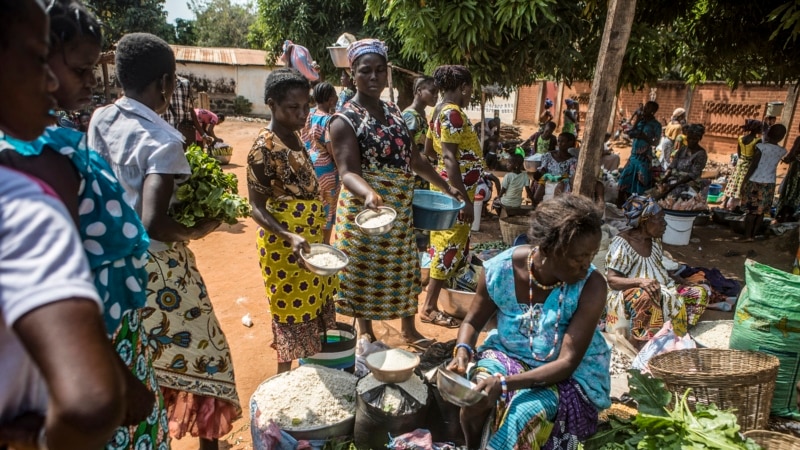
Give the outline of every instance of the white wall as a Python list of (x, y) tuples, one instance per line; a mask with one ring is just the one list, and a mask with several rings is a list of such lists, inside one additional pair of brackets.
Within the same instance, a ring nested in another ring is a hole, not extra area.
[(247, 98), (252, 104), (252, 110), (251, 114), (265, 116), (269, 114), (269, 110), (264, 101), (264, 86), (266, 78), (270, 71), (266, 67), (258, 66), (240, 66), (236, 68), (238, 73), (237, 80), (237, 94)]

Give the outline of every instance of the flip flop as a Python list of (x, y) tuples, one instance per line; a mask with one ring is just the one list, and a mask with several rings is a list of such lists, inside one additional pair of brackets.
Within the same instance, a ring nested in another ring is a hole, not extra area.
[(436, 342), (436, 339), (422, 338), (411, 342), (406, 341), (405, 345), (412, 347), (415, 349), (423, 352), (427, 350), (430, 346)]
[(440, 326), (447, 328), (459, 328), (461, 323), (459, 320), (441, 311), (437, 311), (430, 317), (426, 317), (420, 313), (420, 318), (421, 322), (426, 323), (432, 324)]

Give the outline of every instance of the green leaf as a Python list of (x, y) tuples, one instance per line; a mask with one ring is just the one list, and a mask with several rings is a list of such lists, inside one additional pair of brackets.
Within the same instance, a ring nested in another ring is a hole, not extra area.
[(630, 390), (630, 395), (637, 401), (639, 412), (656, 416), (666, 416), (665, 409), (669, 404), (672, 399), (672, 395), (667, 391), (663, 381), (652, 377), (637, 370), (632, 369), (628, 371), (628, 378)]

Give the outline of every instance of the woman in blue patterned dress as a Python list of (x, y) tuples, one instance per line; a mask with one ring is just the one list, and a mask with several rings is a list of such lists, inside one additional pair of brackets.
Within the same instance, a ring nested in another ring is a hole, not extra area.
[[(54, 188), (75, 219), (94, 278), (95, 286), (104, 304), (104, 319), (108, 335), (125, 368), (128, 384), (129, 412), (124, 426), (117, 429), (106, 449), (168, 448), (166, 416), (152, 366), (152, 357), (141, 321), (141, 310), (146, 300), (147, 274), (145, 268), (149, 239), (136, 212), (123, 201), (124, 192), (107, 163), (94, 151), (86, 147), (86, 135), (76, 130), (51, 126), (35, 141), (28, 143), (14, 141), (15, 151), (3, 152), (0, 157), (6, 163), (42, 179)], [(56, 0), (50, 5), (51, 47), (48, 63), (59, 81), (59, 88), (54, 95), (61, 109), (76, 110), (87, 105), (91, 99), (91, 90), (96, 84), (93, 70), (100, 54), (101, 33), (99, 22), (80, 4), (72, 0)]]
[[(564, 195), (541, 203), (532, 216), (528, 245), (511, 248), (485, 263), (485, 276), (481, 277), (475, 299), (460, 329), (451, 369), (465, 375), (470, 358), (477, 362), (468, 375), (488, 397), (475, 405), (461, 409), (461, 422), (468, 448), (478, 448), (482, 429), (491, 410), (497, 407), (492, 436), (486, 449), (572, 449), (596, 431), (598, 412), (610, 405), (609, 349), (596, 327), (604, 308), (607, 288), (602, 275), (595, 272), (591, 262), (599, 247), (601, 232), (601, 214), (590, 199), (572, 195)], [(496, 312), (498, 328), (490, 332), (481, 346), (474, 350), (480, 330)]]

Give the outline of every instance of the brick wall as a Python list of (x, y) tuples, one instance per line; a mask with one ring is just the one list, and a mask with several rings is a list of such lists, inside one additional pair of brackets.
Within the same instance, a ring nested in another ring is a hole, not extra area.
[[(696, 86), (693, 92), (682, 82), (665, 81), (633, 91), (628, 89), (620, 92), (615, 110), (616, 117), (615, 124), (623, 117), (629, 118), (639, 105), (651, 99), (659, 103), (659, 110), (655, 117), (663, 123), (667, 123), (673, 111), (679, 107), (688, 109), (688, 123), (701, 123), (706, 126), (707, 131), (701, 143), (709, 152), (726, 154), (736, 151), (736, 139), (741, 133), (740, 127), (747, 118), (762, 119), (767, 103), (773, 101), (786, 102), (789, 87), (750, 85), (742, 85), (733, 91), (724, 83), (705, 83)], [(522, 87), (519, 91), (517, 112), (515, 122), (530, 124), (537, 123), (539, 110), (536, 106), (539, 85)], [(564, 86), (561, 104), (565, 98), (577, 99), (579, 103), (580, 123), (584, 123), (590, 96), (591, 84), (588, 82), (576, 82), (571, 86)], [(785, 146), (789, 147), (797, 136), (800, 125), (800, 114), (792, 114), (791, 123), (784, 123), (788, 130)], [(556, 121), (560, 124), (561, 105), (557, 105)]]

